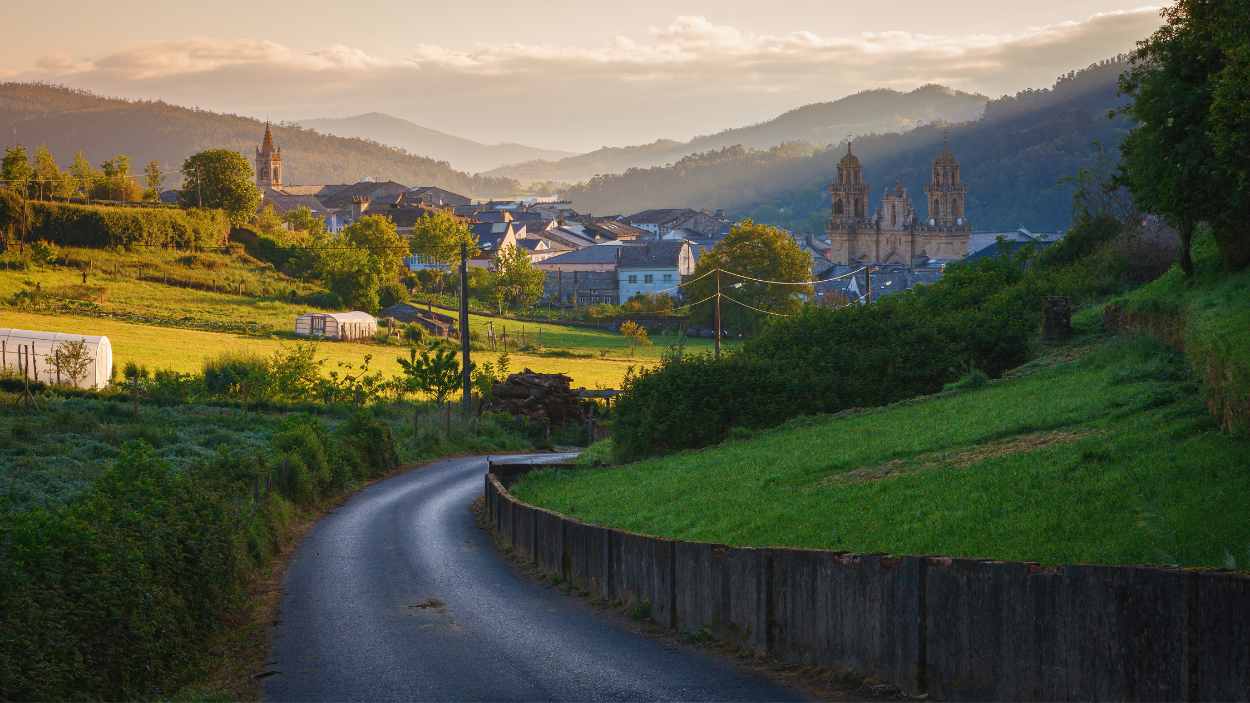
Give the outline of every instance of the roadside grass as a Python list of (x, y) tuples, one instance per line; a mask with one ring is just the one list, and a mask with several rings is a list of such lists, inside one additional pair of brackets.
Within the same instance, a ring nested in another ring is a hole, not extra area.
[[(215, 357), (226, 351), (247, 352), (265, 355), (297, 341), (133, 323), (75, 315), (20, 312), (15, 310), (0, 310), (0, 326), (89, 335), (107, 335), (113, 348), (114, 364), (119, 371), (130, 361), (154, 369), (168, 369), (183, 372), (200, 372), (206, 359)], [(567, 373), (575, 385), (590, 388), (619, 388), (628, 367), (648, 363), (642, 359), (635, 361), (617, 359), (548, 357), (521, 353), (510, 353), (511, 367), (514, 372), (526, 368), (545, 373)], [(317, 355), (328, 359), (323, 367), (326, 372), (336, 369), (339, 361), (360, 366), (366, 355), (372, 355), (371, 368), (392, 376), (401, 372), (396, 359), (407, 352), (400, 346), (366, 343), (326, 341), (318, 343)], [(476, 361), (495, 361), (499, 355), (491, 352), (474, 352)]]
[(1062, 563), (1145, 563), (1250, 569), (1250, 520), (1246, 519), (1250, 486), (1250, 442), (1218, 431), (1180, 357), (1151, 339), (1135, 337), (1087, 340), (1053, 350), (1009, 379), (871, 410), (797, 419), (779, 428), (754, 434), (744, 432), (719, 446), (608, 469), (546, 470), (528, 476), (513, 489), (524, 500), (591, 522), (655, 535), (749, 546), (783, 546), (908, 554), (931, 554)]

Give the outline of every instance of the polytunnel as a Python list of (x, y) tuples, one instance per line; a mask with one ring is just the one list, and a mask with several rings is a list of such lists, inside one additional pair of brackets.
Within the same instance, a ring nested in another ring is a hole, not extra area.
[[(107, 336), (99, 336), (5, 328), (0, 328), (0, 374), (9, 374), (48, 384), (74, 385), (80, 388), (104, 388), (110, 380), (113, 362), (111, 345)], [(84, 359), (74, 360), (69, 358), (65, 344), (83, 342)], [(75, 374), (82, 374), (77, 378), (70, 378)], [(58, 349), (63, 350), (58, 360)]]

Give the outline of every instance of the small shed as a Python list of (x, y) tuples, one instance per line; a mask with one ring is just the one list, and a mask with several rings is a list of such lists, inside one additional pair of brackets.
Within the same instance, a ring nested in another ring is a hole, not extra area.
[(375, 336), (378, 328), (376, 319), (370, 314), (360, 311), (330, 313), (314, 312), (305, 313), (296, 318), (295, 335), (303, 337), (312, 337), (342, 340), (353, 340)]
[[(92, 389), (104, 388), (111, 378), (113, 362), (111, 344), (107, 336), (96, 336), (6, 328), (0, 328), (0, 373), (12, 374), (38, 382), (65, 385), (72, 384), (79, 388)], [(66, 344), (82, 342), (82, 355), (77, 359), (66, 357)], [(78, 378), (70, 378), (77, 373)]]

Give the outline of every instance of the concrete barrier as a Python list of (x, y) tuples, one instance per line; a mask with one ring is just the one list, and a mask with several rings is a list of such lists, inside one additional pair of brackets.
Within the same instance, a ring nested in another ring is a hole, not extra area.
[(486, 503), (498, 536), (547, 574), (558, 575), (599, 597), (641, 606), (657, 624), (687, 632), (707, 632), (716, 638), (791, 663), (829, 667), (894, 684), (908, 694), (947, 700), (1250, 700), (1250, 575), (1158, 568), (1073, 565), (1045, 567), (1030, 563), (927, 557), (849, 554), (815, 550), (734, 548), (721, 545), (670, 540), (591, 525), (521, 503), (507, 491), (507, 484), (535, 467), (524, 465), (485, 479)]

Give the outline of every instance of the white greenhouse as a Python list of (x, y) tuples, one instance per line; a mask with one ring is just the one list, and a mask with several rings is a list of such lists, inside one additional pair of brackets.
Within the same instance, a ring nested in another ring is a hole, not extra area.
[(352, 311), (353, 312), (329, 313), (310, 312), (297, 317), (295, 324), (295, 335), (303, 337), (316, 337), (343, 340), (351, 340), (372, 337), (378, 330), (376, 318), (366, 312)]
[[(106, 336), (94, 336), (4, 328), (0, 328), (0, 373), (12, 374), (38, 382), (98, 389), (103, 388), (109, 383), (113, 364), (111, 344)], [(73, 348), (65, 345), (82, 341), (81, 353), (71, 355)]]

